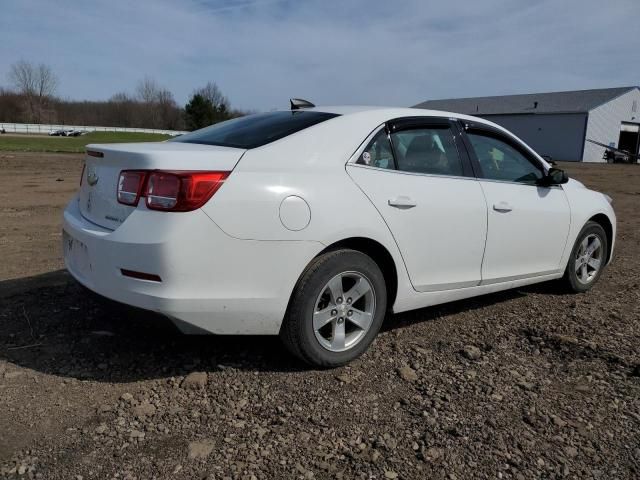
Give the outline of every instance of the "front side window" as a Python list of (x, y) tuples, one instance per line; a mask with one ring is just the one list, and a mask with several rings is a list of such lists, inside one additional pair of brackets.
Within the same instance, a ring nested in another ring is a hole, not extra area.
[(390, 142), (385, 129), (381, 129), (374, 137), (360, 155), (355, 163), (385, 169), (393, 169), (394, 167), (393, 155)]
[(462, 163), (457, 150), (453, 134), (450, 128), (429, 127), (406, 130), (402, 130), (391, 135), (391, 139), (395, 150), (398, 169), (409, 172), (438, 175), (457, 176), (463, 176)]
[(516, 149), (507, 143), (497, 138), (480, 133), (474, 133), (468, 132), (467, 135), (474, 150), (483, 172), (485, 178), (495, 180), (508, 181), (522, 183), (534, 184), (543, 177), (543, 173), (541, 169), (535, 165), (524, 155)]

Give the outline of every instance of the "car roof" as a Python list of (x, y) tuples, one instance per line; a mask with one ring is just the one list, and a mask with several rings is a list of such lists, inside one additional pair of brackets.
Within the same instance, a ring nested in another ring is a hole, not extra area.
[(376, 116), (392, 118), (402, 117), (431, 116), (453, 118), (465, 119), (488, 124), (493, 124), (491, 122), (479, 117), (452, 112), (426, 109), (404, 107), (370, 106), (346, 105), (344, 106), (318, 106), (310, 108), (304, 108), (303, 110), (331, 113), (343, 116), (357, 114), (370, 113)]

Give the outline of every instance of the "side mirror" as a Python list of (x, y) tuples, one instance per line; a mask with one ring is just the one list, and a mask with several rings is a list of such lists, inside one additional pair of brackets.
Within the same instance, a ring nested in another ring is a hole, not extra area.
[(568, 176), (564, 170), (556, 168), (550, 168), (545, 176), (541, 179), (540, 184), (543, 186), (547, 186), (564, 184), (568, 182)]

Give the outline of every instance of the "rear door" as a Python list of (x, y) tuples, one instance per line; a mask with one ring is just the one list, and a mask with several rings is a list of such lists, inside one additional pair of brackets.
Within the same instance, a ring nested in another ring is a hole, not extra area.
[(557, 272), (561, 267), (560, 262), (565, 246), (570, 225), (570, 213), (568, 201), (561, 186), (544, 187), (536, 184), (544, 174), (544, 165), (516, 139), (496, 129), (480, 125), (466, 124), (465, 129), (466, 142), (487, 202), (488, 218), (488, 234), (482, 269), (483, 284), (500, 282)]
[(347, 167), (348, 173), (366, 194), (381, 214), (394, 237), (405, 262), (413, 287), (419, 291), (437, 291), (478, 285), (481, 280), (481, 265), (486, 236), (487, 210), (481, 187), (472, 172), (470, 163), (461, 140), (461, 130), (447, 118), (413, 117), (394, 120), (379, 128), (356, 154), (356, 158)]

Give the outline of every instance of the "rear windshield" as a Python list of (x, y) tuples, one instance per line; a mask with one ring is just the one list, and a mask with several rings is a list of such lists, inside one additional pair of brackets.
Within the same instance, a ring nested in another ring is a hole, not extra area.
[(169, 141), (178, 142), (223, 146), (247, 149), (259, 147), (287, 136), (337, 116), (337, 114), (312, 111), (295, 110), (297, 111), (281, 111), (264, 113), (246, 116), (219, 123), (175, 138)]

